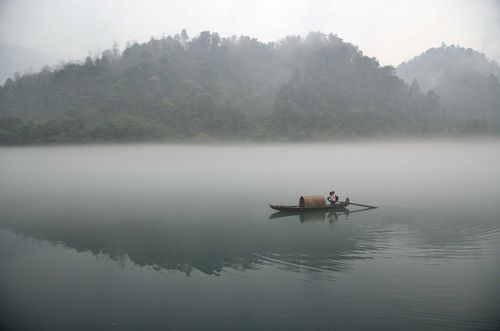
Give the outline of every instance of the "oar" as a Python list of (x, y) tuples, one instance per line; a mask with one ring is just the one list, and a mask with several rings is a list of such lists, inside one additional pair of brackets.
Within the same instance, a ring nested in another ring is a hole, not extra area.
[(369, 208), (375, 209), (373, 208), (377, 208), (379, 207), (367, 205), (361, 204), (350, 202), (351, 205), (359, 206)]

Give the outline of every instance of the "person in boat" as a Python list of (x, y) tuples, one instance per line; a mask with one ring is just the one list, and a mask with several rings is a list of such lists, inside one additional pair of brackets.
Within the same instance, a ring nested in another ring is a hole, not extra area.
[(335, 191), (331, 191), (328, 196), (327, 199), (330, 203), (331, 205), (335, 204), (338, 200), (339, 198), (335, 193)]

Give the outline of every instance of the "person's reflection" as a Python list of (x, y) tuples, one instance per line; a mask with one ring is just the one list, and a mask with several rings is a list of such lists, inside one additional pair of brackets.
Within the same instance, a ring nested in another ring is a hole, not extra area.
[(328, 220), (330, 224), (336, 223), (338, 220), (338, 214), (334, 212), (332, 212), (327, 215), (327, 220)]

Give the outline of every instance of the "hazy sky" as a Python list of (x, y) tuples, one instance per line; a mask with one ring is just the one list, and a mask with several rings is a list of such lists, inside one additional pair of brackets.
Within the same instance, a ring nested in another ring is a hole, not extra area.
[(438, 46), (443, 42), (473, 48), (486, 53), (489, 58), (500, 62), (500, 0), (360, 0), (338, 1), (316, 0), (258, 0), (246, 1), (212, 0), (208, 1), (194, 0), (170, 1), (146, 0), (0, 0), (0, 42), (25, 46), (45, 53), (62, 60), (81, 59), (90, 53), (109, 48), (116, 40), (122, 48), (128, 40), (146, 41), (152, 36), (173, 35), (185, 27), (191, 37), (197, 35), (202, 30), (218, 31), (221, 36), (248, 35), (263, 41), (274, 41), (291, 34), (306, 35), (310, 30), (336, 34), (345, 40), (359, 46), (366, 55), (377, 57), (382, 64), (396, 65), (432, 47)]

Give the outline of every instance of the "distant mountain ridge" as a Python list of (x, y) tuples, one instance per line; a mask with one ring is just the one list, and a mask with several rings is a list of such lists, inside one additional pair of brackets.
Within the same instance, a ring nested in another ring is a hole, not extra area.
[(471, 49), (452, 45), (447, 47), (444, 43), (441, 47), (430, 49), (410, 60), (399, 65), (395, 72), (408, 83), (425, 91), (433, 90), (442, 98), (441, 103), (446, 110), (459, 116), (471, 118), (484, 118), (490, 116), (497, 116), (500, 111), (500, 86), (498, 82), (500, 77), (500, 66), (494, 61), (489, 60), (484, 54)]
[(0, 43), (0, 84), (3, 84), (7, 78), (12, 78), (16, 72), (23, 74), (26, 72), (37, 72), (46, 65), (53, 65), (57, 62), (55, 59), (41, 52), (23, 46)]
[(447, 46), (443, 44), (439, 48), (431, 48), (419, 55), (408, 61), (401, 63), (396, 69), (397, 74), (408, 83), (411, 83), (413, 79), (417, 79), (422, 89), (427, 90), (436, 88), (439, 83), (439, 79), (448, 71), (465, 73), (468, 72), (475, 72), (487, 76), (490, 74), (500, 76), (500, 66), (494, 61), (488, 59), (485, 54), (476, 51), (470, 48), (465, 48), (453, 45)]

